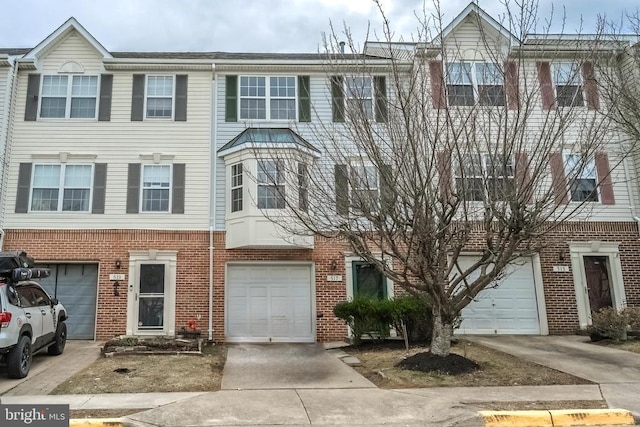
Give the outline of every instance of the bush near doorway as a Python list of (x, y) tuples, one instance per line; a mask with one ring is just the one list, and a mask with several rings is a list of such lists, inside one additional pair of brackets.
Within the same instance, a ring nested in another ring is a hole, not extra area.
[(605, 307), (592, 314), (592, 325), (589, 326), (588, 331), (593, 341), (607, 338), (616, 341), (622, 341), (627, 340), (628, 335), (640, 335), (640, 307), (627, 307), (620, 311), (612, 307)]

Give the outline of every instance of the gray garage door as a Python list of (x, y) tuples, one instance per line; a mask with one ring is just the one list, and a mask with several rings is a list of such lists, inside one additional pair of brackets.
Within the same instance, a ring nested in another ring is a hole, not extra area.
[(70, 319), (66, 320), (69, 339), (94, 339), (97, 289), (98, 264), (41, 264), (40, 267), (45, 267), (51, 269), (51, 275), (47, 278), (39, 280), (49, 294), (60, 300), (67, 310)]

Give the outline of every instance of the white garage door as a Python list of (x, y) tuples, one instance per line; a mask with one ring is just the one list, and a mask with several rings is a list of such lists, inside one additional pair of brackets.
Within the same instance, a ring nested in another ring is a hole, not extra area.
[(226, 312), (226, 341), (232, 342), (315, 342), (312, 318), (312, 282), (311, 267), (307, 265), (229, 265), (227, 269)]
[[(540, 324), (537, 305), (533, 265), (530, 258), (521, 258), (508, 267), (506, 276), (498, 282), (498, 287), (485, 289), (476, 296), (475, 300), (462, 310), (463, 320), (458, 332), (462, 334), (540, 334)], [(460, 262), (462, 267), (471, 265), (474, 260), (473, 257), (461, 257)]]

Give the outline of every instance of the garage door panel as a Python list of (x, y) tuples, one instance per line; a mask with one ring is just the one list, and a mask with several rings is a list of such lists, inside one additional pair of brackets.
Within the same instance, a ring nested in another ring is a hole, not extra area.
[[(259, 342), (314, 342), (311, 312), (311, 270), (309, 266), (275, 265), (230, 265), (227, 270), (227, 337), (234, 341)], [(249, 287), (248, 296), (243, 299), (235, 298), (239, 293), (238, 288)], [(242, 330), (237, 326), (247, 324), (248, 328)], [(246, 319), (241, 322), (240, 317)], [(243, 303), (245, 308), (241, 309)]]
[(49, 268), (51, 273), (49, 277), (41, 280), (40, 282), (49, 294), (60, 300), (65, 307), (69, 316), (66, 320), (68, 339), (93, 339), (95, 335), (95, 322), (97, 294), (98, 264), (39, 264), (38, 267)]
[[(462, 311), (463, 320), (460, 329), (460, 333), (475, 334), (539, 334), (540, 330), (533, 266), (530, 259), (526, 259), (509, 266), (505, 269), (506, 273), (498, 282), (498, 286), (484, 290)], [(470, 266), (473, 261), (473, 257), (462, 257), (460, 263), (462, 267)]]

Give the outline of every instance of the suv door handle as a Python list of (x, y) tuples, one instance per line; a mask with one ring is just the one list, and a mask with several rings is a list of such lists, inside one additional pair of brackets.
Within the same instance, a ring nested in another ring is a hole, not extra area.
[(29, 320), (31, 317), (31, 313), (26, 313), (25, 315)]
[(46, 310), (42, 310), (41, 308), (41, 313), (43, 316), (47, 314)]

